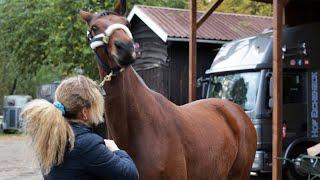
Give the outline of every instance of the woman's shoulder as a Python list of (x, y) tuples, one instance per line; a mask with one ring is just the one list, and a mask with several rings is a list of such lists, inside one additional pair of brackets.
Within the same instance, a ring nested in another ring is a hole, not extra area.
[(74, 131), (75, 137), (74, 150), (81, 150), (82, 152), (86, 150), (89, 150), (95, 146), (99, 144), (104, 144), (104, 139), (100, 136), (94, 133), (93, 133), (91, 128), (84, 125), (78, 124), (73, 124), (72, 127)]
[(83, 147), (88, 148), (92, 146), (96, 146), (94, 145), (102, 143), (104, 144), (104, 141), (102, 137), (94, 133), (90, 132), (87, 133), (83, 134), (82, 134), (75, 137), (75, 146)]

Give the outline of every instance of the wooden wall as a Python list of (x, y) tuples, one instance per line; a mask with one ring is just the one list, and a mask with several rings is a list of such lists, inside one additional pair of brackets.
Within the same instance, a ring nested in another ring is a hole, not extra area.
[[(188, 42), (179, 42), (173, 41), (165, 44), (155, 33), (138, 18), (135, 16), (131, 22), (131, 31), (134, 37), (134, 41), (140, 44), (141, 55), (136, 61), (134, 65), (135, 69), (149, 87), (154, 90), (162, 94), (173, 102), (179, 105), (187, 103), (188, 99)], [(221, 45), (215, 44), (210, 44), (198, 43), (198, 53), (197, 76), (198, 78), (205, 75), (205, 70), (209, 68), (217, 52)], [(197, 89), (198, 100), (201, 96), (201, 88)]]
[(135, 43), (139, 43), (141, 52), (140, 56), (136, 61), (134, 65), (135, 69), (149, 87), (154, 90), (162, 94), (168, 98), (170, 93), (169, 90), (169, 67), (167, 49), (167, 45), (149, 28), (142, 21), (136, 17), (134, 17), (131, 22), (131, 31), (133, 35)]
[[(188, 42), (171, 42), (168, 47), (168, 51), (170, 60), (171, 88), (170, 100), (180, 105), (184, 104), (188, 102)], [(197, 50), (197, 78), (205, 77), (205, 71), (210, 68), (211, 64), (219, 49), (222, 45), (214, 44), (210, 44), (198, 43)], [(197, 99), (201, 99), (201, 88), (197, 88)]]

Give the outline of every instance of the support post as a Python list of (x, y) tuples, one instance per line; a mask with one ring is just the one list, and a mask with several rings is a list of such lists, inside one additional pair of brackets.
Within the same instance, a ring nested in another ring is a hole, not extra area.
[(189, 88), (188, 94), (188, 98), (189, 102), (196, 100), (196, 59), (197, 55), (196, 44), (196, 32), (197, 28), (196, 25), (197, 19), (196, 15), (197, 11), (196, 0), (189, 0), (190, 15), (189, 20), (190, 24), (189, 22), (189, 83), (188, 90)]
[(197, 22), (196, 27), (197, 25), (197, 30), (207, 19), (220, 5), (223, 1), (224, 0), (217, 0), (217, 2), (213, 4), (212, 5), (206, 12), (207, 13), (203, 14)]
[(283, 0), (273, 0), (273, 79), (272, 77), (273, 83), (273, 103), (272, 126), (272, 180), (281, 180), (282, 174), (281, 161), (277, 158), (281, 156), (282, 148), (282, 144), (281, 140), (282, 134), (282, 102), (282, 63), (281, 54), (282, 38), (283, 16), (283, 4), (284, 4)]

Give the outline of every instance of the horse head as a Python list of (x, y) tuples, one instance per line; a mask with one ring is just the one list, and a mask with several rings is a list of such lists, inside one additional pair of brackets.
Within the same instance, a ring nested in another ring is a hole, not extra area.
[(126, 0), (118, 0), (113, 11), (105, 11), (101, 13), (92, 13), (84, 11), (80, 11), (80, 15), (82, 19), (86, 21), (89, 27), (88, 34), (88, 38), (90, 42), (90, 46), (96, 54), (98, 62), (101, 68), (107, 73), (114, 71), (114, 73), (127, 66), (131, 65), (135, 61), (135, 56), (134, 45), (132, 35), (129, 29), (129, 23), (124, 15), (126, 12)]

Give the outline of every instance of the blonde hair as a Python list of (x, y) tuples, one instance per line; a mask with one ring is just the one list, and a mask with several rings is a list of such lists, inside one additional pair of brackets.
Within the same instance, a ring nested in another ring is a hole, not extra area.
[(34, 100), (27, 104), (22, 113), (22, 116), (25, 121), (26, 132), (31, 138), (31, 142), (41, 168), (44, 174), (48, 174), (52, 167), (62, 163), (66, 149), (71, 150), (73, 149), (75, 137), (72, 129), (69, 123), (74, 121), (87, 124), (88, 123), (76, 119), (79, 113), (81, 113), (83, 108), (87, 108), (91, 114), (92, 119), (88, 119), (91, 124), (97, 124), (103, 121), (104, 105), (104, 101), (97, 85), (94, 81), (84, 76), (75, 76), (67, 79), (61, 82), (56, 91), (55, 99), (63, 104), (65, 108), (65, 114), (63, 115), (61, 111), (48, 101), (39, 99)]

